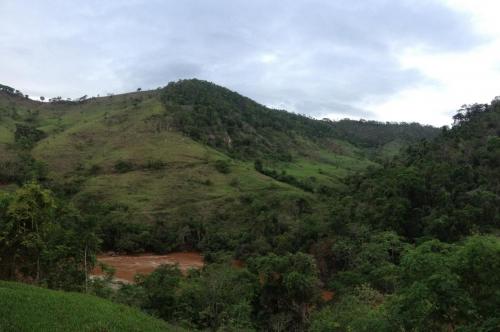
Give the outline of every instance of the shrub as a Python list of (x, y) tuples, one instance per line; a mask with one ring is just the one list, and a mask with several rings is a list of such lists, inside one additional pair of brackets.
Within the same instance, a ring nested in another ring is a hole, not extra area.
[(146, 165), (145, 168), (151, 170), (160, 170), (164, 168), (165, 167), (165, 163), (163, 161), (159, 160), (149, 160)]
[(132, 163), (133, 162), (120, 160), (121, 161), (117, 161), (114, 166), (115, 171), (119, 173), (125, 173), (134, 170), (134, 164)]
[(101, 171), (101, 167), (98, 165), (92, 165), (89, 169), (88, 171), (89, 175), (96, 175)]
[(34, 127), (20, 124), (16, 124), (15, 139), (16, 143), (23, 147), (28, 149), (32, 148), (35, 143), (42, 139), (46, 137), (46, 135), (43, 131), (39, 130)]
[(215, 167), (217, 171), (223, 174), (227, 174), (231, 172), (229, 163), (227, 161), (223, 160), (217, 160), (215, 163)]
[(230, 186), (235, 187), (239, 187), (240, 183), (240, 182), (238, 178), (234, 178), (230, 181), (229, 185), (230, 183)]

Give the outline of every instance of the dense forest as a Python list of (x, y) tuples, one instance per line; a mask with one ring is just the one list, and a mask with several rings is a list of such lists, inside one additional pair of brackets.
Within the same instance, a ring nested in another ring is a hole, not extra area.
[(172, 112), (173, 124), (187, 135), (206, 144), (219, 148), (233, 156), (254, 159), (258, 157), (290, 160), (295, 152), (308, 149), (302, 142), (301, 138), (306, 138), (325, 146), (331, 145), (335, 139), (342, 139), (356, 145), (368, 148), (377, 148), (396, 140), (411, 141), (434, 137), (437, 133), (435, 128), (414, 123), (382, 123), (374, 121), (354, 121), (350, 120), (334, 121), (327, 120), (318, 121), (306, 116), (293, 114), (282, 110), (271, 110), (249, 99), (227, 89), (206, 81), (194, 80), (183, 80), (169, 84), (163, 93), (163, 100), (168, 110)]
[[(439, 129), (415, 124), (344, 120), (338, 121), (318, 120), (265, 107), (230, 90), (200, 80), (182, 80), (157, 90), (67, 102), (35, 103), (13, 89), (0, 90), (0, 279), (31, 283), (48, 288), (89, 293), (136, 308), (175, 325), (193, 330), (238, 331), (496, 331), (500, 325), (500, 243), (498, 236), (500, 218), (500, 102), (464, 106), (454, 117), (454, 126)], [(106, 279), (90, 279), (88, 273), (96, 263), (97, 252), (110, 251), (129, 253), (197, 250), (203, 253), (206, 267), (183, 274), (178, 266), (162, 266), (149, 275), (138, 275), (135, 283), (111, 288), (112, 270)]]

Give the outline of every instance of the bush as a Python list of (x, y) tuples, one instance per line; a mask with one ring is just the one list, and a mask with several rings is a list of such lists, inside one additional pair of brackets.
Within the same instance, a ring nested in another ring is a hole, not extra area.
[(89, 168), (88, 173), (90, 175), (98, 175), (101, 171), (102, 170), (100, 166), (98, 165), (93, 165)]
[(124, 161), (120, 160), (121, 161), (116, 162), (114, 166), (115, 171), (119, 173), (125, 173), (134, 170), (134, 165), (133, 163), (128, 161)]
[(215, 167), (217, 171), (223, 174), (227, 174), (231, 172), (229, 163), (227, 161), (223, 160), (217, 160), (215, 163)]
[(34, 127), (20, 124), (16, 124), (15, 139), (16, 143), (22, 147), (28, 149), (32, 148), (36, 142), (46, 137), (46, 135), (43, 131), (39, 130)]
[(146, 165), (145, 168), (149, 170), (160, 170), (164, 168), (165, 167), (165, 163), (163, 161), (159, 160), (149, 160)]
[(230, 186), (235, 187), (239, 187), (240, 183), (240, 182), (238, 178), (234, 178), (230, 181), (229, 185), (230, 183)]

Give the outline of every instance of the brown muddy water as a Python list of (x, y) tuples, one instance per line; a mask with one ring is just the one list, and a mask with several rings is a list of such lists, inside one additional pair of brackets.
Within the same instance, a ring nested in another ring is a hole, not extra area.
[[(112, 267), (116, 270), (115, 275), (115, 280), (129, 283), (134, 282), (134, 276), (137, 274), (149, 274), (161, 265), (166, 264), (175, 265), (173, 264), (178, 264), (180, 270), (184, 272), (190, 269), (198, 269), (204, 266), (203, 256), (197, 252), (179, 252), (165, 255), (146, 254), (136, 255), (100, 255), (97, 257), (97, 261)], [(94, 276), (102, 276), (103, 272), (98, 265), (91, 273)]]

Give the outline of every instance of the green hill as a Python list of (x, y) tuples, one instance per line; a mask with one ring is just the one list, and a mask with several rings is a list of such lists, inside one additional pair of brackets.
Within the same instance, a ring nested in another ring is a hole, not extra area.
[(17, 331), (21, 332), (36, 331), (111, 331), (182, 331), (182, 329), (173, 327), (163, 321), (154, 318), (129, 307), (113, 303), (93, 296), (49, 290), (17, 283), (0, 281), (0, 331), (4, 332)]
[[(463, 107), (454, 117), (453, 128), (444, 128), (439, 136), (433, 140), (413, 144), (390, 163), (347, 179), (345, 190), (339, 191), (331, 201), (331, 211), (329, 220), (330, 234), (314, 244), (315, 256), (328, 283), (340, 299), (318, 317), (318, 328), (324, 324), (327, 328), (317, 330), (334, 330), (407, 331), (448, 331), (452, 325), (455, 331), (498, 331), (500, 320), (497, 309), (500, 305), (500, 280), (496, 271), (500, 271), (500, 207), (500, 104), (498, 98), (490, 104), (476, 104)], [(377, 291), (370, 296), (370, 292), (360, 291), (367, 287)]]
[[(489, 105), (471, 105), (460, 110), (454, 118), (455, 123), (452, 129), (446, 129), (435, 140), (412, 145), (392, 163), (352, 179), (348, 191), (342, 193), (343, 197), (336, 212), (339, 224), (356, 221), (370, 224), (378, 228), (391, 229), (410, 239), (432, 237), (445, 241), (455, 241), (466, 235), (490, 231), (498, 228), (500, 224), (500, 210), (497, 205), (500, 200), (500, 169), (500, 103), (496, 101)], [(341, 211), (351, 211), (345, 215)], [(364, 211), (360, 215), (356, 211)]]
[[(345, 120), (339, 121), (317, 120), (264, 107), (232, 91), (205, 81), (183, 80), (153, 91), (71, 101), (33, 102), (11, 88), (0, 92), (0, 181), (3, 191), (11, 191), (26, 180), (37, 179), (41, 184), (27, 184), (13, 194), (0, 196), (4, 258), (11, 276), (16, 276), (16, 269), (27, 278), (65, 289), (82, 289), (89, 242), (92, 254), (100, 249), (130, 252), (194, 249), (203, 251), (207, 268), (184, 276), (176, 267), (165, 267), (119, 290), (109, 289), (111, 299), (139, 307), (172, 323), (202, 329), (245, 327), (261, 330), (364, 331), (450, 331), (497, 331), (499, 306), (500, 136), (500, 103), (466, 106), (454, 117), (454, 127), (439, 130), (414, 124), (398, 124)], [(5, 304), (1, 317), (11, 324), (21, 324)], [(64, 281), (57, 269), (75, 269), (75, 278)], [(15, 307), (29, 305), (2, 295)], [(19, 288), (9, 296), (27, 298)], [(94, 306), (83, 303), (86, 311)]]
[[(233, 249), (238, 244), (228, 244), (243, 233), (249, 222), (266, 209), (254, 207), (251, 212), (245, 202), (259, 200), (269, 202), (287, 227), (294, 227), (305, 202), (311, 209), (320, 209), (321, 202), (312, 199), (314, 195), (331, 193), (341, 186), (343, 178), (377, 164), (378, 158), (390, 154), (411, 142), (436, 135), (437, 129), (413, 124), (391, 124), (357, 121), (339, 123), (312, 119), (283, 111), (270, 109), (225, 88), (201, 80), (182, 80), (157, 90), (70, 101), (56, 99), (49, 103), (35, 102), (9, 90), (0, 91), (0, 182), (2, 190), (12, 190), (18, 184), (34, 178), (76, 203), (83, 210), (98, 214), (97, 219), (104, 220), (105, 248), (132, 251), (141, 249), (165, 251), (178, 247), (212, 248), (216, 243), (223, 242)], [(224, 240), (207, 238), (207, 233), (218, 233), (222, 228), (228, 237)], [(129, 229), (125, 233), (134, 235), (116, 238), (117, 229)], [(152, 233), (158, 233), (160, 227), (162, 235), (152, 241)], [(151, 231), (151, 225), (159, 227)], [(411, 135), (406, 129), (410, 125)]]

